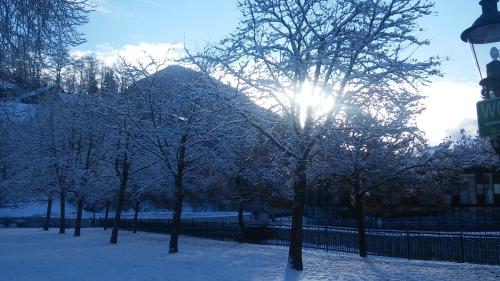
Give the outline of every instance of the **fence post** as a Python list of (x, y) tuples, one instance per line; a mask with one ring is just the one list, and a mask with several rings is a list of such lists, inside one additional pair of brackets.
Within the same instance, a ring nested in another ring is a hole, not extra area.
[(461, 262), (463, 263), (465, 262), (464, 249), (464, 239), (463, 232), (461, 232), (460, 235), (460, 248), (461, 258)]
[(412, 259), (411, 258), (411, 253), (410, 236), (408, 228), (406, 231), (407, 250), (407, 252), (408, 260)]
[(327, 253), (328, 251), (328, 228), (329, 227), (325, 226), (325, 246)]
[(497, 261), (496, 265), (500, 265), (500, 245), (496, 245), (497, 255)]

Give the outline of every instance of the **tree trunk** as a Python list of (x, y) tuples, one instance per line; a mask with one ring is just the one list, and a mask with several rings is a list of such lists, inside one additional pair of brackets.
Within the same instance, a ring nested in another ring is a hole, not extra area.
[(63, 190), (61, 190), (60, 195), (60, 218), (59, 233), (64, 235), (66, 226), (65, 225), (65, 191)]
[(95, 227), (96, 223), (96, 211), (94, 206), (93, 214), (92, 223), (91, 222), (92, 227)]
[(172, 227), (170, 240), (169, 247), (169, 253), (178, 253), (178, 239), (180, 232), (181, 217), (182, 209), (183, 198), (182, 181), (182, 176), (176, 176), (175, 179), (176, 192), (175, 193), (175, 203), (173, 212), (172, 223)]
[(357, 223), (358, 230), (359, 248), (359, 253), (361, 257), (365, 257), (367, 256), (366, 247), (366, 237), (365, 233), (364, 216), (362, 197), (360, 193), (356, 191), (355, 198), (355, 204)]
[(290, 236), (289, 255), (288, 262), (291, 267), (296, 270), (303, 270), (302, 253), (302, 232), (306, 185), (307, 185), (306, 178), (306, 161), (302, 159), (299, 163), (295, 172), (294, 193), (294, 199), (292, 213), (292, 223), (290, 232)]
[(137, 231), (138, 214), (140, 205), (140, 201), (138, 200), (136, 200), (135, 212), (134, 215), (133, 232), (134, 233), (138, 232)]
[(243, 208), (243, 202), (241, 186), (241, 180), (239, 174), (236, 178), (236, 187), (238, 191), (239, 195), (238, 197), (239, 201), (238, 217), (239, 233), (239, 243), (243, 243), (245, 239), (244, 234), (244, 227)]
[(48, 231), (49, 229), (50, 224), (50, 220), (52, 205), (52, 196), (49, 196), (48, 199), (47, 203), (47, 207), (46, 216), (43, 229), (44, 231)]
[(104, 230), (107, 230), (108, 225), (109, 213), (109, 209), (110, 205), (109, 201), (106, 201), (105, 211), (104, 226)]
[(239, 242), (242, 243), (244, 242), (244, 225), (243, 208), (243, 203), (240, 199), (239, 205), (238, 216), (239, 234)]
[(113, 226), (112, 231), (110, 242), (110, 243), (115, 244), (117, 244), (117, 240), (120, 221), (121, 216), (121, 212), (123, 205), (124, 198), (126, 186), (126, 180), (122, 180), (120, 184), (120, 188), (119, 190), (117, 203)]
[(81, 224), (82, 219), (82, 215), (84, 199), (83, 197), (79, 197), (77, 204), (77, 215), (76, 219), (74, 232), (74, 236), (80, 236)]
[[(120, 188), (118, 192), (118, 201), (116, 205), (115, 219), (113, 225), (113, 229), (111, 232), (111, 238), (109, 242), (112, 244), (118, 243), (118, 230), (120, 226), (120, 218), (122, 214), (123, 203), (125, 196), (125, 190), (127, 189), (128, 173), (130, 167), (130, 163), (128, 161), (128, 156), (125, 152), (122, 159), (117, 158), (115, 166), (116, 172), (120, 179)], [(119, 164), (121, 161), (121, 165)]]
[(172, 227), (169, 246), (169, 253), (178, 253), (178, 239), (180, 232), (182, 206), (184, 194), (183, 189), (183, 176), (185, 164), (185, 156), (186, 146), (188, 134), (187, 132), (183, 134), (179, 143), (179, 147), (177, 157), (178, 160), (177, 165), (177, 174), (174, 176), (175, 180), (175, 199), (176, 201), (174, 207), (172, 221)]
[(61, 67), (59, 63), (58, 63), (56, 67), (56, 84), (57, 90), (61, 89)]

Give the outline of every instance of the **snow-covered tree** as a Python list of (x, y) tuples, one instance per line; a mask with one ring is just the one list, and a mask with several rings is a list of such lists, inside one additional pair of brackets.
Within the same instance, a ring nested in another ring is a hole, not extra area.
[[(106, 126), (110, 136), (105, 144), (109, 146), (108, 170), (108, 177), (113, 179), (107, 183), (118, 187), (114, 189), (116, 193), (114, 201), (115, 213), (113, 227), (109, 243), (116, 244), (118, 240), (118, 233), (120, 225), (121, 214), (126, 202), (126, 194), (134, 175), (141, 173), (155, 164), (155, 160), (145, 156), (144, 152), (139, 144), (143, 142), (142, 136), (145, 134), (137, 129), (131, 121), (130, 123), (129, 112), (135, 109), (136, 105), (128, 95), (121, 94), (109, 95), (104, 97), (103, 115), (107, 118)], [(135, 184), (142, 184), (137, 178)]]
[(7, 78), (28, 87), (38, 87), (41, 82), (42, 70), (47, 69), (49, 63), (53, 62), (58, 70), (67, 55), (67, 48), (76, 46), (84, 42), (83, 34), (77, 30), (78, 26), (88, 22), (88, 16), (91, 6), (91, 2), (87, 0), (74, 1), (68, 0), (40, 1), (29, 1), (1, 0), (0, 5), (0, 52), (0, 78)]
[(210, 195), (208, 200), (220, 208), (238, 210), (238, 220), (240, 236), (240, 242), (243, 242), (245, 226), (243, 212), (248, 211), (257, 214), (264, 212), (272, 213), (273, 203), (276, 198), (287, 197), (286, 191), (282, 187), (282, 182), (286, 182), (282, 172), (286, 168), (279, 164), (283, 161), (281, 152), (247, 123), (243, 122), (236, 127), (229, 128), (226, 132), (227, 137), (219, 140), (221, 143), (218, 149), (220, 157), (214, 160), (211, 166), (214, 177), (211, 187), (208, 191)]
[(64, 109), (71, 112), (65, 121), (66, 129), (66, 134), (70, 135), (67, 154), (68, 154), (68, 174), (67, 179), (71, 184), (68, 186), (66, 191), (72, 195), (77, 208), (74, 236), (80, 236), (82, 213), (85, 203), (93, 203), (89, 200), (98, 200), (95, 195), (99, 194), (98, 189), (103, 182), (102, 178), (106, 176), (103, 172), (106, 165), (105, 161), (109, 161), (109, 145), (106, 145), (106, 139), (109, 138), (108, 132), (101, 114), (97, 109), (100, 105), (98, 104), (99, 100), (94, 97), (85, 95), (74, 96), (64, 103)]
[[(133, 221), (133, 232), (136, 233), (137, 229), (138, 218), (141, 207), (146, 202), (153, 203), (162, 196), (166, 196), (164, 191), (165, 187), (161, 185), (161, 181), (157, 180), (157, 175), (149, 174), (150, 178), (146, 179), (144, 177), (145, 172), (143, 169), (140, 174), (140, 179), (137, 179), (138, 175), (134, 178), (132, 178), (132, 183), (127, 193), (128, 200), (130, 205), (134, 212)], [(133, 182), (138, 182), (137, 184)]]
[[(31, 106), (27, 105), (20, 105), (10, 102), (0, 102), (0, 129), (2, 137), (0, 139), (0, 167), (1, 171), (0, 182), (0, 198), (4, 203), (9, 202), (14, 204), (29, 201), (35, 199), (47, 200), (50, 204), (53, 193), (51, 189), (45, 189), (44, 184), (50, 181), (44, 174), (31, 168), (31, 163), (25, 161), (24, 159), (28, 158), (33, 147), (30, 132), (30, 124), (32, 116)], [(33, 179), (37, 179), (37, 184), (33, 184)], [(40, 176), (34, 178), (32, 175)]]
[(113, 69), (109, 68), (103, 68), (102, 70), (103, 74), (102, 75), (101, 92), (108, 93), (114, 93), (118, 92), (118, 83), (115, 76)]
[(60, 218), (59, 233), (65, 233), (65, 205), (67, 198), (67, 189), (69, 185), (67, 178), (69, 170), (69, 154), (68, 156), (69, 135), (65, 126), (65, 122), (69, 112), (64, 110), (63, 102), (57, 95), (47, 98), (37, 110), (35, 117), (32, 124), (33, 128), (29, 136), (34, 143), (30, 156), (22, 158), (22, 160), (31, 164), (33, 169), (41, 169), (52, 180), (47, 183), (54, 183), (57, 189), (60, 205)]
[(412, 57), (414, 50), (429, 43), (416, 35), (421, 29), (418, 25), (418, 19), (431, 13), (433, 1), (403, 0), (374, 1), (370, 0), (299, 0), (295, 1), (279, 0), (243, 0), (238, 3), (242, 13), (242, 19), (237, 29), (219, 44), (211, 46), (205, 51), (192, 57), (192, 61), (203, 69), (209, 64), (212, 75), (217, 75), (229, 82), (237, 81), (241, 90), (263, 105), (275, 110), (278, 116), (286, 120), (287, 126), (281, 131), (271, 131), (273, 122), (255, 115), (244, 114), (255, 127), (293, 160), (293, 189), (294, 199), (291, 236), (289, 251), (289, 263), (294, 269), (302, 270), (302, 231), (307, 175), (312, 155), (316, 153), (318, 143), (328, 129), (344, 118), (350, 118), (345, 113), (347, 108), (359, 99), (370, 100), (374, 110), (390, 111), (394, 104), (407, 102), (416, 103), (420, 97), (417, 86), (428, 81), (429, 77), (438, 73), (436, 68), (440, 62), (436, 59), (420, 60)]
[[(323, 161), (324, 169), (320, 169), (319, 177), (329, 175), (333, 176), (333, 191), (347, 191), (355, 208), (358, 225), (359, 243), (359, 252), (362, 257), (366, 257), (366, 245), (364, 221), (364, 201), (366, 196), (378, 194), (383, 197), (390, 193), (383, 189), (389, 189), (400, 194), (410, 194), (418, 181), (413, 170), (429, 168), (432, 157), (429, 155), (423, 133), (418, 130), (414, 123), (415, 112), (413, 107), (408, 103), (395, 104), (389, 111), (376, 111), (368, 104), (353, 105), (345, 112), (349, 117), (344, 120), (344, 125), (335, 127), (324, 136), (321, 145), (326, 153), (319, 155), (319, 161)], [(343, 144), (338, 146), (339, 141)]]
[(172, 228), (169, 249), (169, 253), (178, 253), (178, 237), (180, 233), (181, 216), (186, 189), (204, 186), (203, 168), (210, 160), (218, 156), (214, 154), (222, 128), (235, 121), (224, 115), (225, 104), (221, 102), (216, 93), (211, 92), (210, 84), (205, 81), (205, 77), (201, 74), (180, 66), (171, 66), (158, 72), (162, 64), (152, 62), (151, 64), (135, 66), (126, 65), (122, 73), (128, 74), (128, 80), (133, 82), (126, 93), (129, 99), (134, 101), (134, 108), (129, 111), (130, 124), (143, 133), (140, 139), (132, 139), (154, 157), (163, 169), (162, 173), (164, 177), (173, 182), (173, 207)]

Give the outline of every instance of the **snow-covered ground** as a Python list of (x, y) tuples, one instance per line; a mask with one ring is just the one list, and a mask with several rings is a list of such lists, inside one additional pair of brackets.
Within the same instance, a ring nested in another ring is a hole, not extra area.
[(73, 280), (77, 281), (86, 280), (120, 281), (129, 280), (139, 281), (146, 280), (186, 280), (287, 280), (291, 281), (306, 280), (413, 280), (417, 281), (436, 280), (500, 280), (500, 267), (440, 262), (412, 261), (401, 259), (378, 257), (361, 258), (354, 254), (308, 250), (304, 251), (305, 270), (299, 273), (287, 268), (286, 264), (287, 254), (287, 247), (253, 245), (200, 239), (180, 236), (180, 254), (167, 255), (168, 236), (159, 234), (120, 232), (118, 245), (108, 244), (109, 232), (98, 229), (83, 229), (81, 237), (76, 238), (68, 234), (60, 235), (54, 231), (46, 232), (36, 229), (0, 229), (0, 280), (35, 280), (44, 281)]
[(1, 80), (0, 81), (0, 90), (3, 89), (12, 89), (16, 87), (15, 85), (7, 81)]
[(3, 118), (17, 122), (21, 122), (30, 120), (30, 118), (34, 116), (36, 112), (37, 106), (38, 105), (28, 104), (12, 101), (4, 101), (0, 100), (0, 118)]
[[(0, 208), (0, 217), (24, 217), (39, 216), (44, 217), (46, 214), (46, 205), (43, 203), (21, 203), (14, 207), (10, 208), (8, 207)], [(220, 221), (229, 222), (237, 222), (238, 214), (237, 212), (221, 212), (217, 211), (195, 212), (186, 207), (182, 214), (182, 219), (185, 220)], [(159, 210), (155, 211), (139, 212), (138, 218), (142, 219), (168, 219), (172, 218), (172, 211), (168, 210)], [(76, 209), (73, 205), (68, 203), (66, 206), (66, 218), (76, 218)], [(53, 202), (51, 217), (55, 218), (59, 218), (59, 202)], [(122, 211), (121, 218), (133, 218), (134, 212), (131, 210)], [(83, 211), (82, 218), (90, 218), (93, 216), (93, 212)], [(104, 218), (104, 213), (103, 211), (95, 213), (97, 218)], [(249, 213), (245, 213), (245, 219), (249, 221), (251, 214)], [(110, 210), (109, 218), (114, 217), (114, 210)]]

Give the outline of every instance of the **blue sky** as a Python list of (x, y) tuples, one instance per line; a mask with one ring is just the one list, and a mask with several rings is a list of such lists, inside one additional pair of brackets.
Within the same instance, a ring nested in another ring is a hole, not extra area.
[(237, 1), (232, 0), (111, 0), (96, 0), (96, 11), (90, 14), (90, 22), (81, 29), (87, 35), (87, 43), (78, 48), (83, 49), (91, 49), (103, 44), (108, 44), (117, 49), (126, 44), (137, 44), (141, 42), (155, 43), (174, 42), (185, 42), (189, 46), (200, 46), (205, 43), (220, 39), (226, 34), (232, 31), (238, 22), (239, 12), (237, 8)]
[[(86, 34), (87, 42), (76, 49), (83, 51), (100, 52), (104, 55), (126, 49), (128, 54), (139, 51), (137, 46), (149, 46), (148, 52), (156, 52), (176, 43), (185, 43), (188, 48), (200, 48), (210, 42), (216, 42), (232, 31), (236, 26), (240, 16), (237, 6), (237, 0), (95, 0), (96, 10), (90, 14), (90, 22), (80, 29)], [(425, 29), (423, 36), (431, 40), (431, 45), (418, 51), (415, 55), (425, 57), (436, 55), (450, 58), (443, 66), (444, 77), (434, 79), (432, 84), (423, 91), (428, 97), (426, 104), (428, 109), (418, 120), (420, 127), (426, 131), (432, 143), (436, 143), (445, 136), (454, 134), (462, 126), (472, 132), (476, 131), (475, 110), (475, 102), (479, 100), (478, 79), (467, 44), (460, 40), (460, 33), (471, 24), (481, 14), (479, 0), (436, 0), (435, 14), (421, 20), (421, 25)]]

